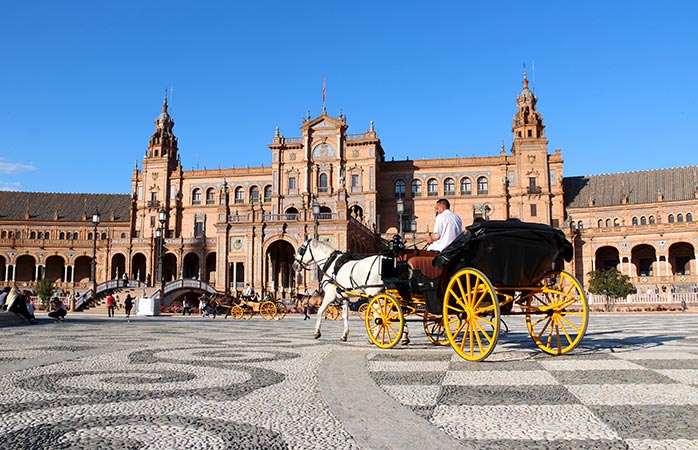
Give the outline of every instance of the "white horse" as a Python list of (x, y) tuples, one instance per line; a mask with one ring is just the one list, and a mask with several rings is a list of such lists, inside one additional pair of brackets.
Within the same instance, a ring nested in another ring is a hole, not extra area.
[(360, 293), (371, 297), (379, 293), (385, 288), (381, 275), (382, 255), (372, 256), (357, 260), (345, 259), (346, 254), (332, 248), (331, 246), (309, 237), (299, 248), (293, 266), (296, 271), (300, 268), (308, 269), (314, 263), (320, 271), (320, 286), (324, 293), (323, 301), (318, 311), (314, 337), (318, 339), (321, 335), (321, 323), (325, 310), (330, 303), (337, 299), (341, 299), (344, 325), (344, 330), (340, 340), (346, 341), (349, 333), (348, 320), (348, 303), (350, 298), (358, 298)]

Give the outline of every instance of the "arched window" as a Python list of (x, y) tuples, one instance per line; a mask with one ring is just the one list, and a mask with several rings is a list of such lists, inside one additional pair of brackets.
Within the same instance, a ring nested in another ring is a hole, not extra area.
[(271, 185), (268, 185), (264, 187), (264, 202), (270, 202), (271, 200), (272, 193), (272, 189)]
[(455, 183), (453, 179), (449, 177), (444, 180), (444, 195), (455, 195)]
[(647, 218), (645, 216), (641, 216), (640, 220), (640, 224), (642, 225), (646, 225), (647, 223)]
[(36, 233), (35, 231), (31, 231), (30, 234), (30, 239), (34, 240), (35, 238), (36, 240)]
[(319, 192), (328, 192), (328, 175), (325, 173), (321, 173), (319, 177)]
[(484, 177), (479, 177), (477, 180), (477, 185), (478, 195), (487, 195), (488, 193), (488, 182), (487, 178), (483, 176)]
[(125, 239), (126, 237), (126, 233), (121, 233), (120, 236), (121, 239)]
[(600, 228), (604, 227), (603, 226), (603, 220), (601, 219), (599, 219), (597, 223), (597, 227)]
[(101, 240), (106, 240), (107, 238), (107, 233), (105, 232), (101, 234)]
[(619, 227), (620, 225), (620, 223), (619, 218), (615, 218), (614, 221), (613, 226), (615, 227)]
[(237, 204), (244, 203), (244, 188), (242, 187), (237, 187), (234, 192), (234, 202)]
[(417, 179), (413, 179), (411, 183), (411, 189), (412, 197), (414, 198), (421, 197), (422, 195), (422, 184), (421, 180)]
[(213, 205), (215, 202), (215, 193), (214, 188), (208, 188), (206, 191), (206, 204), (209, 205)]
[(472, 183), (470, 179), (470, 178), (465, 177), (460, 180), (460, 194), (463, 195), (471, 195), (472, 193)]
[(192, 205), (200, 205), (202, 201), (202, 193), (201, 189), (197, 188), (195, 188), (192, 192)]
[(428, 196), (430, 197), (434, 196), (438, 196), (438, 184), (437, 180), (432, 178), (428, 180), (427, 185)]
[(655, 216), (651, 215), (650, 217), (649, 215), (649, 224), (655, 224)]
[(259, 186), (252, 186), (249, 193), (250, 197), (250, 202), (253, 203), (258, 203), (260, 198)]
[(635, 215), (633, 218), (632, 216), (632, 224), (633, 226), (637, 226), (638, 224), (638, 219)]
[(578, 221), (577, 226), (577, 228), (581, 230), (582, 228), (583, 230), (583, 223), (580, 219), (580, 221)]
[(607, 218), (605, 222), (605, 226), (609, 228), (611, 227), (611, 219), (609, 218)]
[(674, 223), (675, 221), (674, 215), (672, 214), (671, 213), (668, 217), (668, 222), (670, 223)]
[(59, 235), (59, 240), (65, 240), (65, 234), (64, 232), (60, 232)]
[(94, 240), (93, 239), (93, 235), (92, 232), (89, 232), (87, 236), (87, 240), (90, 241)]
[(395, 197), (398, 198), (405, 198), (405, 194), (406, 184), (404, 180), (397, 180), (395, 183)]
[(683, 214), (679, 213), (678, 215), (677, 213), (677, 222), (681, 223), (682, 221), (683, 223)]
[(691, 213), (687, 213), (686, 216), (686, 222), (692, 222), (692, 215)]

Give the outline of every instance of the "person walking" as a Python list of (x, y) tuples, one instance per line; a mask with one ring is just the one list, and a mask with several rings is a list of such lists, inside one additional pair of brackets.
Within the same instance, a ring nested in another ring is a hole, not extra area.
[(441, 251), (457, 238), (462, 232), (462, 223), (461, 218), (450, 210), (450, 202), (446, 199), (439, 199), (436, 203), (435, 209), (437, 214), (435, 219), (434, 230), (428, 234), (427, 241), (429, 245), (426, 250), (435, 251)]
[(115, 299), (113, 295), (109, 294), (109, 295), (106, 300), (107, 300), (107, 303), (108, 317), (114, 317), (114, 313), (116, 300)]
[(127, 319), (130, 321), (130, 316), (133, 305), (133, 300), (129, 292), (126, 297), (124, 301), (124, 308)]
[(186, 297), (183, 301), (182, 316), (187, 315), (185, 314), (191, 315), (191, 313), (189, 301)]

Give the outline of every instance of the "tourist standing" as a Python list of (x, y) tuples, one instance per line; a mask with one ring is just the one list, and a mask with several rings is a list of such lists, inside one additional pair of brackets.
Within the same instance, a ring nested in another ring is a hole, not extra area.
[(109, 294), (109, 295), (106, 300), (107, 300), (108, 317), (114, 317), (114, 313), (115, 305), (116, 301), (113, 295)]
[(130, 319), (130, 316), (133, 305), (133, 300), (129, 293), (126, 297), (124, 301), (124, 304), (125, 312), (127, 319)]

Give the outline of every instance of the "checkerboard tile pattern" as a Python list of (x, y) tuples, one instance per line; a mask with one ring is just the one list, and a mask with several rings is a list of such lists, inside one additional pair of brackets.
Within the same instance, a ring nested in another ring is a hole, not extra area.
[(621, 346), (612, 337), (613, 330), (598, 333), (585, 339), (586, 344), (568, 355), (554, 357), (538, 352), (531, 343), (523, 344), (526, 337), (515, 333), (511, 339), (503, 338), (495, 352), (485, 361), (475, 363), (461, 360), (449, 346), (440, 351), (403, 350), (392, 352), (377, 352), (368, 356), (367, 368), (372, 378), (392, 397), (426, 419), (452, 437), (477, 448), (536, 449), (698, 449), (698, 349), (695, 326), (685, 337), (663, 340), (667, 330), (647, 329), (641, 316), (630, 327), (630, 336), (624, 335)]

